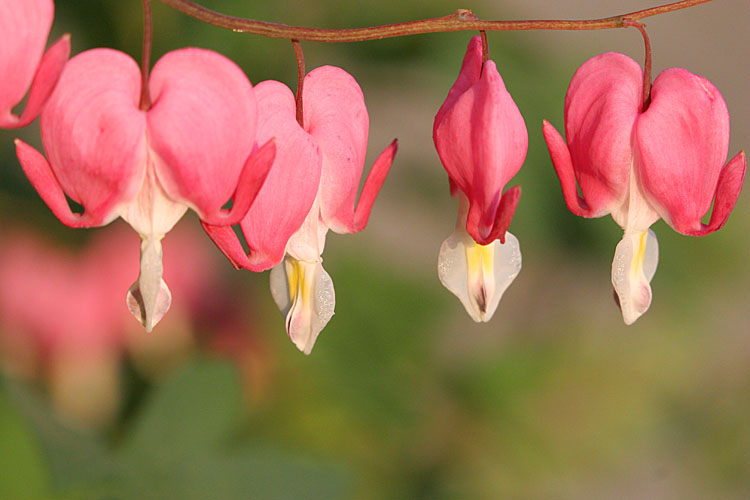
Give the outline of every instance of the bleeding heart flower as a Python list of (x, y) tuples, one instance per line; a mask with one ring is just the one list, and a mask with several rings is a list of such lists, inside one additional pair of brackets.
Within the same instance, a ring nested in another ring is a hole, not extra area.
[[(273, 161), (274, 147), (272, 141), (253, 153), (256, 124), (256, 104), (252, 86), (242, 71), (225, 57), (212, 51), (190, 48), (169, 52), (154, 67), (149, 84), (153, 105), (148, 111), (139, 109), (141, 73), (137, 65), (128, 55), (109, 49), (90, 50), (74, 57), (67, 65), (41, 116), (42, 141), (49, 160), (21, 141), (16, 141), (18, 157), (27, 176), (54, 214), (69, 227), (88, 227), (104, 225), (120, 216), (142, 236), (139, 280), (131, 287), (127, 301), (131, 311), (149, 332), (169, 308), (172, 295), (163, 280), (161, 240), (190, 207), (205, 221), (213, 224), (234, 224), (244, 216), (263, 182)], [(82, 214), (72, 213), (65, 194), (84, 207)], [(230, 210), (221, 208), (231, 197), (234, 202)]]
[[(651, 301), (650, 283), (658, 262), (657, 236), (648, 228), (661, 217), (676, 231), (686, 235), (703, 236), (724, 226), (740, 192), (746, 168), (746, 156), (742, 151), (725, 165), (729, 140), (729, 117), (726, 105), (720, 93), (708, 80), (679, 68), (666, 69), (656, 78), (652, 86), (650, 106), (643, 110), (643, 72), (635, 61), (620, 53), (605, 53), (588, 60), (575, 73), (566, 96), (565, 115), (567, 145), (559, 133), (545, 120), (543, 130), (553, 163), (561, 184), (567, 206), (574, 214), (585, 217), (599, 217), (609, 214), (624, 230), (623, 240), (617, 245), (612, 271), (612, 280), (625, 323), (630, 325), (647, 310)], [(708, 225), (700, 222), (713, 203), (714, 208)]]
[(459, 214), (454, 232), (442, 245), (439, 256), (438, 271), (441, 282), (460, 299), (470, 316), (477, 322), (488, 321), (494, 313), (504, 292), (521, 270), (521, 256), (518, 240), (507, 231), (520, 197), (520, 187), (516, 186), (503, 193), (503, 188), (522, 166), (527, 151), (528, 137), (524, 121), (517, 107), (506, 89), (493, 61), (482, 62), (482, 40), (478, 35), (470, 41), (459, 75), (435, 118), (433, 136), (438, 155), (450, 178), (451, 194), (459, 198)]
[(309, 355), (319, 333), (334, 314), (335, 294), (331, 278), (322, 266), (322, 254), (328, 229), (341, 233), (359, 232), (366, 226), (373, 202), (390, 168), (397, 146), (395, 141), (379, 155), (371, 169), (356, 207), (357, 192), (364, 165), (369, 127), (369, 119), (361, 89), (352, 76), (339, 68), (326, 66), (315, 69), (305, 76), (303, 91), (303, 127), (296, 120), (295, 101), (290, 89), (278, 82), (263, 82), (257, 86), (259, 121), (258, 140), (276, 136), (277, 156), (272, 170), (256, 201), (240, 224), (250, 251), (247, 256), (232, 229), (204, 224), (204, 228), (235, 266), (260, 271), (273, 267), (270, 278), (273, 298), (286, 318), (287, 334), (300, 350)]
[[(0, 0), (0, 128), (19, 128), (27, 125), (36, 118), (53, 89), (61, 73), (70, 53), (70, 36), (65, 34), (44, 53), (54, 14), (54, 5), (52, 0)], [(23, 98), (31, 87), (26, 107), (20, 117), (11, 111)]]

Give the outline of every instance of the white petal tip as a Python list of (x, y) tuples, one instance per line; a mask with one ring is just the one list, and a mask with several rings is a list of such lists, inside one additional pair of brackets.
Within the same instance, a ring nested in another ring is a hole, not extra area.
[(615, 256), (613, 260), (612, 273), (613, 292), (616, 303), (622, 312), (623, 320), (626, 325), (631, 325), (647, 311), (651, 304), (652, 296), (650, 282), (654, 275), (658, 262), (658, 244), (655, 234), (650, 230), (626, 233), (616, 247)]
[(488, 322), (494, 314), (504, 293), (519, 273), (522, 263), (520, 248), (518, 241), (512, 233), (506, 232), (506, 239), (504, 245), (497, 241), (485, 246), (477, 245), (461, 226), (441, 246), (438, 262), (438, 274), (441, 281), (446, 288), (459, 298), (471, 318), (477, 323)]
[(319, 334), (334, 315), (335, 295), (332, 280), (319, 261), (315, 262), (301, 261), (287, 255), (284, 261), (271, 270), (270, 282), (272, 295), (281, 312), (286, 318), (286, 329), (289, 337), (298, 349), (306, 355), (310, 355)]
[(161, 280), (160, 287), (152, 306), (147, 306), (144, 300), (137, 282), (132, 285), (127, 294), (126, 301), (128, 308), (131, 313), (144, 327), (147, 332), (151, 332), (153, 328), (157, 325), (169, 309), (171, 304), (171, 293), (165, 282)]

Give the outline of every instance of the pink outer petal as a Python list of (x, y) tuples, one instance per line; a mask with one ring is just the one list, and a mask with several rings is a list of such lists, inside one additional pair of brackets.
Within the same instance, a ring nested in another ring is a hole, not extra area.
[[(477, 239), (472, 235), (477, 243), (483, 245), (487, 245), (499, 238), (501, 244), (505, 244), (505, 234), (508, 229), (514, 214), (521, 195), (521, 186), (514, 186), (504, 193), (496, 210), (495, 219), (492, 226), (492, 230), (486, 238), (481, 239)], [(468, 234), (477, 233), (477, 221), (472, 219), (472, 213), (470, 209), (467, 219), (467, 230)]]
[[(565, 118), (567, 142), (575, 176), (580, 186), (586, 209), (580, 202), (573, 203), (572, 184), (566, 158), (559, 140), (550, 130), (545, 133), (552, 158), (561, 181), (568, 206), (575, 213), (590, 217), (599, 217), (607, 214), (622, 204), (628, 191), (629, 174), (633, 160), (631, 141), (634, 124), (640, 110), (642, 97), (642, 70), (636, 62), (622, 54), (609, 52), (599, 55), (587, 61), (576, 71), (566, 95)], [(578, 205), (579, 211), (573, 210)]]
[(157, 62), (151, 75), (149, 86), (153, 104), (147, 115), (151, 146), (164, 162), (166, 168), (160, 169), (157, 174), (167, 194), (176, 201), (184, 202), (196, 210), (202, 219), (213, 220), (235, 191), (243, 168), (253, 148), (256, 130), (256, 104), (252, 87), (242, 70), (227, 58), (213, 51), (194, 48), (187, 48), (168, 53)]
[(54, 175), (63, 191), (72, 199), (82, 205), (92, 224), (103, 224), (115, 217), (118, 204), (135, 196), (143, 178), (146, 161), (146, 128), (145, 115), (137, 108), (140, 91), (140, 72), (138, 66), (129, 56), (111, 49), (94, 49), (77, 55), (68, 62), (41, 115), (42, 140)]
[[(729, 140), (729, 116), (725, 102), (716, 88), (704, 78), (679, 68), (664, 70), (656, 79), (652, 88), (651, 105), (636, 123), (636, 139), (641, 160), (637, 163), (639, 179), (648, 200), (673, 229), (684, 234), (705, 234), (706, 227), (701, 224), (701, 218), (707, 213), (716, 194), (720, 175), (728, 169), (721, 170), (726, 160)], [(722, 198), (730, 194), (732, 207), (741, 186), (742, 175), (738, 175), (741, 160), (736, 159), (723, 182), (731, 184), (721, 189)], [(724, 220), (729, 215), (721, 210)], [(717, 218), (716, 229), (722, 225)], [(726, 206), (727, 201), (723, 200), (721, 206)]]
[[(437, 151), (446, 170), (453, 181), (466, 195), (470, 203), (467, 231), (477, 241), (488, 241), (491, 234), (504, 234), (504, 230), (494, 230), (503, 188), (522, 166), (527, 151), (528, 137), (524, 121), (517, 107), (506, 89), (493, 61), (487, 61), (479, 79), (462, 93), (454, 98), (449, 94), (450, 106), (441, 108), (434, 123), (433, 136)], [(459, 79), (451, 92), (478, 73), (477, 67), (481, 67), (481, 57), (472, 56), (477, 44), (473, 40), (469, 47)]]
[(39, 114), (43, 106), (53, 90), (57, 82), (68, 59), (70, 52), (70, 36), (66, 34), (59, 39), (44, 55), (33, 80), (27, 104), (21, 116), (16, 123), (8, 128), (18, 128), (26, 126), (34, 120)]
[(242, 230), (250, 251), (242, 266), (254, 271), (270, 269), (282, 261), (289, 238), (301, 226), (313, 203), (320, 183), (321, 169), (321, 152), (313, 138), (300, 127), (296, 120), (296, 110), (295, 97), (286, 85), (275, 81), (266, 81), (257, 85), (255, 89), (258, 105), (258, 142), (276, 137), (277, 153), (274, 165), (261, 191), (241, 224)]
[(543, 125), (543, 133), (555, 170), (560, 182), (564, 198), (567, 206), (572, 213), (578, 216), (587, 217), (595, 217), (584, 199), (578, 193), (575, 171), (568, 147), (561, 135), (548, 121), (544, 120)]
[(395, 139), (385, 150), (384, 149), (375, 161), (368, 175), (354, 213), (353, 226), (354, 232), (358, 232), (364, 229), (368, 222), (372, 207), (379, 191), (382, 186), (389, 171), (398, 148), (398, 141)]
[(18, 118), (12, 114), (12, 108), (21, 101), (28, 90), (41, 59), (54, 16), (54, 5), (52, 0), (0, 0), (0, 127), (17, 126)]
[(449, 91), (448, 95), (435, 117), (435, 127), (443, 120), (443, 116), (455, 103), (457, 99), (480, 79), (481, 74), (482, 52), (482, 44), (480, 36), (474, 36), (470, 41), (462, 63), (462, 66), (456, 81)]
[(257, 150), (252, 153), (245, 163), (237, 184), (237, 188), (233, 196), (233, 206), (228, 210), (221, 209), (215, 213), (204, 214), (203, 220), (209, 224), (220, 225), (233, 225), (239, 223), (245, 216), (262, 188), (273, 165), (276, 152), (276, 143), (275, 138), (271, 138)]
[(110, 220), (105, 220), (102, 213), (93, 216), (89, 211), (82, 214), (76, 214), (72, 212), (62, 189), (45, 157), (36, 150), (19, 139), (15, 140), (18, 159), (26, 175), (43, 200), (48, 206), (56, 217), (64, 224), (70, 227), (90, 227), (106, 224)]
[(746, 157), (743, 150), (733, 158), (729, 162), (722, 170), (718, 182), (712, 214), (708, 225), (702, 224), (700, 230), (682, 233), (696, 236), (704, 236), (723, 227), (735, 205), (742, 188), (747, 166)]
[[(369, 127), (369, 119), (361, 89), (353, 77), (340, 68), (325, 66), (314, 70), (305, 77), (303, 96), (304, 102), (304, 127), (319, 144), (323, 157), (319, 196), (323, 222), (334, 231), (340, 233), (352, 233), (361, 229), (355, 221), (355, 205), (360, 179), (363, 172)], [(387, 172), (385, 154), (384, 161), (373, 178), (372, 187), (368, 188), (364, 206), (370, 205), (377, 192), (378, 182), (382, 183), (381, 174)], [(367, 218), (361, 215), (357, 218), (361, 224)], [(360, 213), (369, 212), (364, 207)]]

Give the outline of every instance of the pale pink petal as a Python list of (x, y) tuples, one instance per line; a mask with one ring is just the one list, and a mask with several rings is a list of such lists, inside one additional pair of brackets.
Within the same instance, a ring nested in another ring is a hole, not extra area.
[[(704, 78), (679, 68), (673, 68), (664, 71), (657, 77), (652, 88), (651, 105), (638, 119), (635, 132), (640, 158), (638, 165), (639, 180), (649, 201), (672, 228), (684, 234), (705, 234), (701, 219), (709, 210), (717, 191), (717, 186), (727, 155), (729, 139), (729, 116), (725, 102), (716, 88)], [(742, 174), (732, 183), (731, 203), (732, 207), (741, 187)], [(728, 214), (726, 204), (721, 213), (725, 221)], [(712, 224), (718, 229), (724, 221)], [(735, 180), (738, 175), (732, 174), (734, 166), (729, 175)]]
[(18, 117), (12, 114), (12, 108), (21, 101), (28, 90), (42, 57), (54, 16), (54, 5), (52, 0), (0, 0), (0, 126), (4, 127), (19, 126)]
[(216, 221), (222, 207), (237, 189), (238, 181), (254, 144), (256, 129), (256, 104), (252, 87), (242, 70), (227, 58), (215, 52), (194, 48), (171, 51), (159, 60), (152, 71), (149, 86), (153, 102), (148, 114), (150, 145), (166, 165), (156, 173), (169, 196), (194, 208), (202, 218)]
[(232, 198), (233, 203), (231, 209), (222, 209), (212, 214), (204, 214), (203, 219), (206, 223), (217, 225), (233, 225), (239, 223), (245, 216), (250, 206), (254, 203), (272, 168), (277, 149), (275, 138), (272, 138), (252, 153), (245, 163)]
[(109, 221), (104, 219), (105, 214), (101, 213), (94, 215), (88, 210), (83, 214), (77, 214), (72, 212), (62, 189), (45, 157), (36, 150), (19, 139), (15, 139), (16, 150), (19, 161), (27, 177), (39, 194), (42, 199), (48, 206), (56, 217), (64, 224), (70, 227), (89, 227), (105, 224)]
[[(599, 217), (609, 213), (623, 202), (628, 190), (629, 175), (633, 159), (631, 141), (633, 127), (641, 107), (642, 95), (642, 70), (637, 63), (625, 55), (608, 52), (590, 59), (577, 70), (567, 91), (565, 111), (566, 137), (575, 174), (588, 210), (587, 217)], [(571, 185), (568, 173), (561, 182), (568, 191), (569, 207), (572, 203)], [(554, 152), (553, 159), (564, 160), (559, 144), (553, 144)], [(563, 173), (566, 169), (561, 162), (559, 169)]]
[(33, 80), (26, 106), (18, 122), (18, 126), (23, 126), (27, 125), (36, 118), (55, 86), (69, 57), (70, 51), (70, 35), (64, 35), (45, 53), (40, 64)]
[[(89, 225), (105, 224), (115, 217), (118, 204), (135, 196), (143, 178), (146, 160), (146, 129), (145, 116), (137, 107), (140, 90), (140, 72), (136, 63), (128, 55), (109, 49), (95, 49), (79, 54), (68, 62), (41, 115), (42, 139), (52, 172), (64, 192), (72, 199), (83, 206)], [(64, 209), (57, 198), (53, 211), (64, 221)]]
[[(304, 102), (304, 127), (317, 142), (323, 155), (321, 182), (319, 196), (323, 220), (334, 231), (341, 233), (358, 232), (355, 222), (355, 203), (361, 176), (363, 172), (369, 127), (369, 118), (361, 89), (353, 77), (340, 68), (325, 66), (314, 70), (305, 77), (303, 96)], [(376, 190), (370, 188), (365, 202), (370, 204)], [(386, 167), (381, 163), (381, 169)]]
[[(241, 266), (254, 271), (262, 271), (275, 266), (283, 259), (287, 243), (292, 234), (300, 228), (314, 201), (320, 184), (321, 168), (321, 152), (315, 141), (296, 121), (295, 97), (286, 85), (275, 81), (264, 81), (255, 87), (258, 106), (258, 129), (257, 138), (259, 142), (275, 138), (277, 151), (274, 165), (256, 199), (240, 225), (249, 249), (249, 254)], [(237, 255), (233, 262), (240, 262)]]

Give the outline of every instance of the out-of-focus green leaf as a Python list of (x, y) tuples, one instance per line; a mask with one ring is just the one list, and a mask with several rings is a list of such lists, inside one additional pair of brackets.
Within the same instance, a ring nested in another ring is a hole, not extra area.
[(216, 446), (224, 439), (228, 439), (231, 428), (238, 416), (239, 406), (239, 390), (237, 378), (229, 364), (199, 360), (181, 368), (160, 386), (146, 403), (141, 414), (136, 417), (135, 425), (122, 450), (122, 456), (136, 458), (141, 462), (145, 456), (157, 461), (176, 455), (187, 455)]
[(0, 499), (16, 499), (21, 498), (30, 499), (43, 498), (49, 496), (49, 474), (42, 457), (41, 452), (28, 426), (13, 408), (6, 394), (4, 380), (0, 377)]

